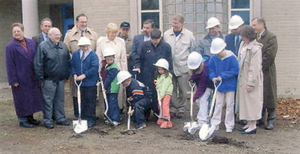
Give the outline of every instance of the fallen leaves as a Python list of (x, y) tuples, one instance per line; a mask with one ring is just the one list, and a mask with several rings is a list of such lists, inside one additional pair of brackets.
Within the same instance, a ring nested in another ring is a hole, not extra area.
[(279, 118), (282, 118), (290, 120), (299, 120), (300, 118), (300, 101), (299, 99), (289, 98), (279, 98), (277, 101), (277, 113)]

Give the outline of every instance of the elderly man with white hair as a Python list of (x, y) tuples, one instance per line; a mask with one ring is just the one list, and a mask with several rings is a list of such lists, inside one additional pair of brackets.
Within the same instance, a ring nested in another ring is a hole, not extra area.
[(49, 30), (48, 34), (50, 39), (43, 42), (39, 45), (34, 62), (35, 73), (42, 91), (43, 98), (44, 114), (43, 120), (46, 128), (50, 129), (54, 128), (52, 120), (52, 115), (54, 111), (56, 122), (55, 124), (67, 126), (71, 124), (65, 119), (64, 102), (64, 80), (68, 79), (69, 75), (69, 60), (70, 58), (67, 46), (60, 41), (61, 35), (61, 31), (57, 28), (54, 27)]

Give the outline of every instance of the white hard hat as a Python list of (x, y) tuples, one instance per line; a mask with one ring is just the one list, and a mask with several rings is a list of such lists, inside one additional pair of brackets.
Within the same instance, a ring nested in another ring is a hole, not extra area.
[(220, 25), (220, 24), (219, 20), (215, 17), (212, 17), (208, 19), (206, 29), (213, 28), (215, 26)]
[(120, 71), (117, 75), (117, 80), (118, 80), (117, 84), (120, 84), (124, 81), (132, 76), (128, 71)]
[(158, 60), (154, 65), (156, 66), (166, 68), (164, 69), (169, 70), (169, 64), (167, 60), (162, 58)]
[(235, 16), (232, 16), (229, 22), (229, 29), (236, 29), (240, 26), (244, 24), (244, 23), (243, 19), (239, 16), (237, 15), (233, 15)]
[(81, 37), (78, 42), (78, 46), (87, 45), (91, 45), (90, 39), (86, 37)]
[(113, 48), (109, 47), (108, 47), (104, 49), (103, 53), (103, 57), (105, 57), (115, 55), (115, 52)]
[(189, 69), (193, 69), (191, 70), (197, 69), (200, 65), (202, 61), (202, 57), (201, 54), (197, 53), (199, 52), (193, 51), (195, 52), (190, 53), (188, 57), (188, 65)]
[(224, 40), (220, 38), (216, 38), (212, 41), (210, 50), (211, 54), (217, 54), (221, 52), (226, 46), (227, 45), (224, 41)]

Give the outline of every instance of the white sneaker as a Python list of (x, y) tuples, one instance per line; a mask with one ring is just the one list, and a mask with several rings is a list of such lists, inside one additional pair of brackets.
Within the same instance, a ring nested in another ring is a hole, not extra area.
[(113, 121), (114, 126), (117, 126), (121, 124), (119, 122)]
[(232, 133), (233, 131), (233, 129), (226, 129), (227, 134), (228, 133)]
[(219, 130), (219, 125), (217, 125), (216, 127), (215, 125), (215, 130)]

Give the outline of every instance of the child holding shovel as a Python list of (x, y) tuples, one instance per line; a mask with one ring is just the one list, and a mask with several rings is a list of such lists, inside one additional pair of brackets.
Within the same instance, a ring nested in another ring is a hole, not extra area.
[[(163, 129), (172, 128), (172, 123), (170, 120), (170, 104), (171, 96), (173, 91), (172, 76), (170, 72), (169, 71), (169, 64), (167, 60), (162, 58), (157, 61), (156, 64), (154, 64), (156, 67), (156, 78), (157, 76), (156, 85), (157, 93), (159, 101), (161, 101), (161, 106), (162, 118), (160, 118), (157, 120), (157, 124)], [(167, 120), (162, 120), (165, 119)]]
[(199, 110), (197, 115), (198, 123), (197, 121), (198, 128), (201, 128), (204, 123), (207, 123), (207, 118), (208, 112), (207, 114), (208, 108), (208, 99), (212, 92), (213, 88), (213, 83), (209, 80), (208, 67), (209, 58), (211, 58), (207, 55), (203, 55), (205, 56), (203, 57), (197, 52), (192, 52), (188, 57), (188, 66), (190, 70), (191, 77), (190, 77), (189, 81), (192, 82), (196, 83), (196, 87), (197, 91), (196, 91), (194, 96), (193, 101), (197, 103), (199, 107)]
[(144, 115), (147, 110), (151, 108), (152, 104), (150, 100), (146, 95), (146, 91), (145, 88), (146, 88), (143, 84), (136, 80), (130, 77), (133, 76), (127, 71), (120, 71), (117, 76), (118, 82), (117, 84), (122, 84), (126, 89), (127, 99), (133, 108), (128, 114), (132, 115), (133, 118), (136, 122), (137, 123), (135, 127), (137, 130), (145, 128), (146, 126), (145, 121), (146, 123), (145, 115)]
[(225, 122), (226, 132), (231, 133), (234, 127), (234, 97), (237, 85), (237, 77), (239, 73), (239, 65), (236, 57), (232, 51), (225, 50), (226, 44), (223, 39), (217, 38), (212, 41), (210, 51), (212, 55), (209, 64), (209, 77), (214, 83), (222, 81), (222, 83), (218, 89), (216, 93), (216, 101), (214, 113), (211, 120), (211, 124), (215, 126), (217, 131), (221, 122), (222, 111), (224, 100), (225, 98), (226, 106), (226, 111)]
[(99, 66), (99, 62), (98, 57), (95, 53), (90, 47), (91, 43), (89, 39), (85, 37), (81, 37), (78, 42), (78, 47), (79, 45), (80, 49), (74, 52), (70, 63), (71, 69), (71, 73), (75, 80), (78, 82), (82, 81), (82, 84), (80, 88), (81, 94), (81, 99), (82, 119), (83, 119), (87, 120), (88, 126), (89, 128), (94, 127), (94, 126), (96, 122), (96, 101), (97, 89), (96, 84), (99, 77), (98, 74)]
[[(117, 65), (114, 61), (115, 56), (115, 52), (113, 48), (108, 47), (107, 49), (106, 47), (103, 53), (103, 57), (105, 58), (106, 65), (103, 65), (102, 72), (103, 79), (104, 89), (101, 89), (106, 92), (108, 107), (107, 116), (111, 119), (114, 126), (118, 126), (120, 123), (120, 110), (118, 106), (118, 96), (120, 85), (117, 84), (117, 75), (119, 71), (119, 67)], [(105, 122), (108, 123), (108, 120)]]

